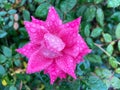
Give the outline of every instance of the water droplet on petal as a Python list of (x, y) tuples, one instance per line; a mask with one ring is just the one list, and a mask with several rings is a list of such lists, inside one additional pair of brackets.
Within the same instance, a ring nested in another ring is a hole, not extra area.
[(36, 31), (36, 29), (32, 28), (31, 27), (31, 32), (35, 33)]

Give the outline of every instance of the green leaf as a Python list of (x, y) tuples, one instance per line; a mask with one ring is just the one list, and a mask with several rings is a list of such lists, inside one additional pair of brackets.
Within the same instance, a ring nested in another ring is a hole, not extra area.
[(96, 14), (96, 19), (99, 24), (103, 27), (104, 25), (104, 13), (102, 9), (100, 8), (98, 8)]
[(9, 27), (12, 27), (14, 22), (12, 21), (11, 20), (8, 24)]
[(0, 63), (4, 63), (7, 59), (4, 55), (0, 54)]
[(6, 23), (9, 21), (9, 17), (5, 17), (4, 20), (5, 24)]
[(15, 3), (15, 0), (9, 0), (10, 2)]
[(19, 60), (14, 60), (14, 64), (19, 67), (20, 67), (21, 63), (21, 61)]
[(111, 44), (109, 44), (106, 49), (109, 54), (112, 55), (112, 54), (114, 50), (113, 45)]
[(59, 88), (61, 88), (58, 90), (71, 90), (71, 88), (69, 82), (67, 82), (63, 81), (60, 86)]
[(78, 0), (62, 0), (60, 4), (60, 8), (62, 12), (67, 13), (68, 12), (76, 5), (77, 1)]
[(70, 88), (71, 86), (71, 90), (79, 90), (80, 88), (80, 80), (74, 80), (76, 81), (72, 82)]
[(94, 76), (90, 76), (88, 80), (88, 84), (90, 89), (88, 90), (107, 90), (107, 88), (104, 82), (101, 82), (103, 81), (98, 78), (99, 77)]
[(120, 39), (118, 42), (118, 49), (120, 52)]
[(36, 16), (42, 18), (46, 18), (49, 6), (51, 5), (47, 3), (43, 3), (39, 5), (36, 10), (35, 13)]
[(7, 34), (7, 32), (2, 30), (0, 30), (0, 38), (4, 38)]
[(23, 0), (20, 2), (20, 6), (23, 6), (26, 2), (28, 0)]
[[(49, 84), (47, 84), (45, 88), (45, 90), (53, 90), (53, 86)], [(58, 88), (60, 87), (56, 87)], [(60, 89), (58, 89), (58, 90), (59, 90)]]
[(120, 79), (116, 77), (113, 77), (111, 80), (111, 85), (116, 89), (120, 89)]
[(20, 31), (21, 36), (23, 36), (23, 38), (27, 38), (28, 37), (28, 33), (27, 33), (25, 28), (24, 27), (20, 27), (22, 28), (19, 28), (19, 33)]
[(12, 56), (12, 52), (11, 49), (5, 46), (2, 47), (3, 51), (3, 54), (7, 57), (11, 57)]
[(12, 4), (10, 3), (5, 3), (4, 6), (5, 9), (8, 10), (12, 7)]
[(83, 16), (85, 9), (86, 11), (87, 6), (85, 5), (83, 5), (79, 7), (79, 10), (78, 8), (76, 14), (79, 18), (79, 16)]
[(87, 38), (86, 39), (87, 44), (91, 47), (89, 48), (94, 48), (94, 46), (95, 46), (93, 41), (92, 38), (89, 37)]
[(12, 22), (14, 21), (14, 17), (15, 16), (11, 15), (9, 17)]
[(17, 88), (16, 87), (12, 85), (13, 86), (10, 86), (9, 90), (17, 90)]
[(120, 22), (120, 12), (117, 12), (113, 13), (114, 14), (110, 17), (116, 22)]
[(98, 4), (99, 3), (103, 2), (103, 0), (94, 0), (94, 3)]
[(0, 11), (0, 16), (4, 16), (8, 13), (6, 11)]
[(114, 71), (119, 74), (120, 74), (120, 68), (118, 68)]
[(120, 4), (120, 0), (107, 0), (107, 6), (109, 7), (113, 7), (114, 8), (119, 6)]
[(28, 0), (28, 3), (32, 3), (33, 0)]
[(84, 33), (87, 38), (90, 34), (90, 30), (91, 26), (92, 25), (88, 24), (84, 27)]
[(66, 15), (66, 20), (63, 22), (69, 22), (73, 20), (74, 20), (74, 14), (75, 13), (71, 12), (67, 14)]
[(93, 30), (91, 33), (91, 37), (95, 38), (100, 36), (103, 30), (102, 28), (98, 27), (94, 29)]
[(112, 75), (111, 71), (105, 68), (96, 68), (95, 71), (96, 75), (103, 79), (103, 78), (107, 78), (107, 79), (111, 77)]
[(33, 0), (38, 3), (42, 3), (46, 1), (47, 0)]
[(110, 57), (109, 59), (109, 63), (113, 68), (117, 68), (118, 66), (117, 60), (113, 57)]
[(3, 0), (0, 0), (0, 3), (3, 3)]
[(86, 56), (84, 59), (84, 62), (82, 62), (77, 65), (76, 74), (80, 76), (81, 76), (87, 73), (88, 71), (89, 69), (90, 71), (90, 64), (89, 60), (87, 60)]
[(84, 19), (88, 22), (92, 21), (94, 19), (96, 11), (96, 7), (92, 5), (91, 6), (87, 8), (84, 14)]
[(87, 60), (88, 60), (93, 63), (102, 64), (102, 60), (100, 56), (98, 55), (90, 54), (86, 56)]
[(33, 4), (29, 4), (29, 8), (32, 13), (33, 10), (33, 13), (36, 9), (36, 8)]
[(0, 66), (0, 75), (4, 75), (6, 73), (5, 69), (1, 64)]
[(23, 10), (23, 17), (25, 21), (30, 21), (30, 12), (27, 10)]
[(14, 9), (12, 9), (8, 11), (8, 14), (15, 14), (17, 11)]
[(90, 3), (88, 2), (93, 2), (93, 0), (79, 0), (80, 3), (88, 3), (86, 2)]
[(116, 28), (115, 35), (117, 39), (120, 39), (120, 23), (119, 23)]
[(107, 34), (103, 34), (103, 35), (105, 42), (109, 43), (110, 42), (112, 41), (112, 38), (110, 34), (106, 33)]

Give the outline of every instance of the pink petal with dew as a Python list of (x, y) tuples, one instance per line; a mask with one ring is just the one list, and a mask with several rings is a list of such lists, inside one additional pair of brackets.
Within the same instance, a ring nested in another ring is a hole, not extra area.
[(83, 60), (84, 56), (91, 52), (91, 48), (90, 50), (89, 48), (82, 37), (79, 35), (78, 36), (78, 40), (80, 47), (78, 48), (80, 48), (78, 57), (76, 59), (77, 64), (78, 63)]
[(57, 58), (56, 59), (56, 63), (60, 69), (64, 71), (66, 73), (70, 75), (75, 79), (76, 79), (76, 76), (74, 70), (75, 72), (76, 64), (71, 56), (64, 55), (64, 56)]
[(48, 33), (44, 35), (45, 42), (48, 49), (55, 52), (58, 51), (60, 51), (64, 49), (65, 45), (63, 41), (58, 37), (49, 33)]
[(59, 76), (62, 80), (62, 78), (66, 78), (66, 74), (61, 70), (60, 70), (55, 62), (53, 62), (49, 67), (44, 70), (44, 72), (49, 74), (50, 78), (50, 82), (52, 85)]
[(37, 51), (33, 53), (28, 62), (27, 71), (25, 71), (29, 74), (37, 72), (39, 72), (44, 69), (45, 69), (50, 65), (52, 64), (53, 60), (54, 59), (49, 59), (42, 56), (39, 49), (38, 51), (37, 49)]
[(64, 27), (68, 29), (67, 30), (71, 31), (75, 31), (77, 34), (79, 31), (79, 26), (81, 21), (81, 17), (78, 18), (70, 22), (64, 24)]
[(65, 31), (60, 32), (59, 36), (60, 34), (60, 37), (66, 45), (66, 47), (70, 47), (73, 46), (76, 41), (75, 37), (76, 38), (77, 37), (77, 33), (73, 31), (70, 31), (70, 32), (66, 29), (63, 30)]
[(46, 25), (44, 21), (34, 18), (36, 17), (31, 16), (32, 20), (32, 22), (38, 24), (42, 26)]
[[(73, 56), (75, 59), (77, 57), (79, 53), (83, 53), (86, 51), (89, 53), (87, 50), (90, 50), (86, 44), (83, 38), (78, 34), (78, 37), (76, 39), (76, 43), (74, 43), (74, 45), (70, 47), (64, 49), (64, 52), (69, 55)], [(85, 54), (83, 54), (83, 55), (84, 55)]]
[(40, 48), (40, 45), (34, 44), (30, 42), (24, 46), (23, 47), (16, 50), (17, 52), (24, 55), (28, 58), (30, 58), (30, 57), (34, 52)]
[(48, 13), (47, 20), (46, 18), (46, 23), (48, 27), (48, 29), (50, 32), (51, 33), (57, 34), (61, 29), (62, 21), (56, 11), (54, 7), (50, 7)]
[(84, 48), (82, 53), (81, 51), (78, 56), (77, 56), (75, 60), (77, 64), (78, 63), (79, 63), (84, 60), (84, 56), (86, 56), (89, 52), (90, 54), (91, 50), (87, 48)]
[(40, 42), (43, 38), (44, 35), (47, 31), (46, 27), (43, 26), (32, 22), (25, 21), (24, 23), (27, 31), (30, 37), (31, 42), (38, 44), (40, 44)]
[(49, 23), (51, 22), (57, 25), (61, 25), (62, 23), (62, 21), (59, 16), (54, 7), (50, 7), (48, 12), (48, 16), (47, 17), (46, 22), (50, 22)]
[(79, 30), (79, 28), (78, 30), (81, 18), (77, 18), (77, 19), (67, 23), (63, 25), (64, 29), (60, 31), (59, 35), (64, 42), (65, 42), (66, 46), (66, 47), (70, 47), (73, 46), (74, 43), (76, 43), (77, 39), (76, 40)]
[(74, 58), (78, 56), (79, 53), (82, 48), (80, 47), (81, 43), (80, 45), (79, 41), (75, 41), (77, 42), (73, 44), (74, 45), (70, 47), (66, 47), (63, 52), (69, 55), (74, 57)]
[(79, 42), (80, 46), (80, 48), (82, 48), (80, 51), (81, 53), (85, 51), (85, 50), (88, 51), (89, 54), (91, 52), (91, 48), (90, 50), (87, 44), (83, 38), (78, 34), (78, 37), (77, 38)]
[(52, 59), (61, 55), (61, 53), (59, 52), (55, 52), (51, 50), (50, 50), (44, 46), (41, 46), (40, 51), (43, 56), (47, 58), (51, 58)]

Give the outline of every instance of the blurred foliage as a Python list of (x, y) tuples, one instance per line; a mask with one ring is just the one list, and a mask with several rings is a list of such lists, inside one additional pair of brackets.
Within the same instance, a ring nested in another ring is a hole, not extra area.
[[(120, 0), (0, 0), (0, 90), (120, 90)], [(92, 50), (92, 53), (88, 55), (85, 57), (85, 61), (77, 65), (76, 69), (76, 73), (78, 78), (74, 81), (70, 76), (66, 79), (61, 81), (59, 80), (54, 83), (54, 85), (50, 85), (49, 82), (49, 77), (48, 75), (44, 75), (43, 72), (28, 75), (25, 73), (25, 69), (27, 65), (27, 59), (24, 57), (15, 52), (15, 49), (22, 46), (26, 43), (28, 42), (28, 35), (24, 27), (23, 22), (25, 20), (30, 21), (31, 17), (29, 16), (34, 16), (39, 19), (45, 20), (47, 15), (48, 9), (51, 5), (55, 7), (59, 15), (63, 21), (64, 23), (72, 20), (77, 18), (78, 17), (82, 16), (82, 20), (80, 28), (80, 33), (84, 38), (89, 46)]]

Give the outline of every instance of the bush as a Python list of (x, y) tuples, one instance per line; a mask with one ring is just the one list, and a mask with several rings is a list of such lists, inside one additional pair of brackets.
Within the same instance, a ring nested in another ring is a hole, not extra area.
[[(120, 90), (120, 34), (120, 0), (0, 0), (0, 90)], [(16, 52), (15, 53), (15, 49), (22, 46), (29, 41), (28, 39), (28, 35), (23, 24), (23, 21), (31, 21), (31, 16), (33, 16), (39, 19), (44, 20), (45, 20), (47, 15), (48, 9), (51, 5), (55, 7), (61, 19), (62, 19), (64, 23), (67, 22), (71, 21), (77, 18), (78, 17), (82, 16), (82, 19), (80, 29), (80, 33), (87, 43), (92, 50), (92, 52), (84, 58), (84, 62), (81, 63), (77, 65), (76, 70), (77, 79), (75, 80), (70, 77), (68, 77), (65, 79), (61, 81), (59, 80), (54, 83), (54, 85), (50, 85), (49, 80), (49, 76), (44, 74), (42, 72), (29, 75), (25, 72), (26, 67), (27, 63), (27, 59), (21, 55)]]

